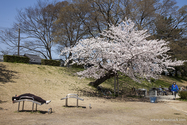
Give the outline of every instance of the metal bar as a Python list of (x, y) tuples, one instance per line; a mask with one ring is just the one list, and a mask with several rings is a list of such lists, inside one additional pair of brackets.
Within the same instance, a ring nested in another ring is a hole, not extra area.
[(78, 98), (77, 100), (77, 108), (78, 106)]
[(18, 104), (18, 111), (19, 113), (20, 102)]
[(24, 102), (23, 100), (22, 111), (24, 110)]
[(65, 105), (67, 108), (68, 104), (68, 98), (66, 98), (66, 102)]
[(32, 107), (32, 111), (33, 113), (34, 105), (34, 101)]
[(37, 111), (37, 103), (36, 106), (35, 110)]
[(51, 114), (52, 112), (52, 108), (49, 108), (48, 110), (48, 114)]

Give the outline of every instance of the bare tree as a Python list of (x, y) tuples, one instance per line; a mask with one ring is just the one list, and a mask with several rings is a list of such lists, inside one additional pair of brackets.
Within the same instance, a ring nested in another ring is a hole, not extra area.
[[(55, 31), (53, 34), (55, 42), (60, 44), (60, 49), (62, 49), (65, 47), (67, 47), (74, 46), (77, 42), (78, 41), (87, 35), (88, 30), (84, 28), (83, 21), (82, 19), (86, 17), (87, 11), (82, 11), (78, 8), (80, 8), (84, 7), (83, 4), (76, 5), (76, 6), (72, 4), (66, 4), (66, 6), (62, 7), (58, 16), (58, 21), (57, 19), (53, 27)], [(65, 55), (63, 55), (67, 58), (68, 58), (72, 55), (70, 54), (69, 56)]]
[(46, 1), (38, 1), (36, 5), (24, 9), (18, 10), (18, 16), (17, 14), (16, 21), (17, 21), (14, 25), (14, 31), (7, 30), (1, 38), (6, 43), (10, 46), (18, 47), (17, 40), (18, 42), (17, 37), (13, 32), (19, 28), (21, 33), (21, 43), (19, 47), (26, 51), (29, 51), (29, 53), (35, 53), (39, 54), (45, 58), (48, 59), (52, 59), (52, 48), (54, 44), (54, 39), (52, 35), (53, 29), (53, 23), (56, 19), (57, 21), (57, 15), (60, 13), (57, 11), (61, 10), (57, 7), (61, 7), (59, 6), (55, 7), (56, 3), (57, 2), (50, 2)]
[[(62, 48), (75, 45), (79, 39), (83, 38), (98, 37), (103, 30), (108, 30), (110, 25), (117, 25), (124, 20), (130, 18), (136, 25), (138, 29), (146, 29), (151, 34), (156, 34), (156, 22), (161, 16), (165, 16), (176, 15), (177, 10), (176, 1), (174, 0), (162, 0), (164, 1), (158, 0), (74, 0), (67, 6), (62, 8), (58, 16), (58, 20), (55, 23), (56, 27), (54, 29), (56, 30), (55, 35), (55, 41), (61, 42)], [(185, 18), (183, 20), (185, 9), (180, 8), (180, 13), (178, 17), (178, 22), (182, 22)]]
[(138, 29), (148, 29), (148, 31), (153, 32), (153, 31), (155, 27), (154, 23), (158, 16), (162, 15), (167, 16), (175, 13), (177, 9), (176, 3), (175, 0), (162, 0), (164, 1), (156, 0), (74, 0), (72, 4), (75, 6), (82, 4), (85, 6), (81, 8), (79, 7), (78, 7), (80, 11), (85, 11), (86, 9), (87, 13), (86, 18), (81, 16), (79, 16), (82, 20), (84, 24), (85, 28), (87, 28), (87, 29), (92, 37), (95, 37), (105, 29), (109, 29), (109, 25), (116, 25), (121, 22), (126, 18), (130, 18), (131, 19), (135, 22), (138, 27)]
[[(83, 0), (85, 4), (85, 8), (89, 8), (86, 10), (88, 11), (87, 16), (86, 18), (80, 18), (82, 19), (85, 26), (89, 32), (92, 37), (95, 37), (99, 35), (103, 30), (108, 29), (109, 29), (109, 25), (115, 24), (113, 25), (116, 25), (117, 24), (124, 19), (127, 14), (123, 11), (121, 10), (123, 9), (120, 3), (120, 0), (116, 1), (118, 0)], [(80, 0), (75, 0), (75, 3), (79, 3), (80, 5)]]
[[(3, 49), (0, 51), (7, 54), (9, 53), (13, 54), (17, 54), (18, 42), (18, 31), (17, 33), (16, 29), (10, 28), (8, 29), (6, 29), (1, 32), (0, 39), (3, 45), (7, 46), (9, 47), (5, 49), (7, 50)], [(23, 49), (19, 50), (22, 51), (22, 50)]]

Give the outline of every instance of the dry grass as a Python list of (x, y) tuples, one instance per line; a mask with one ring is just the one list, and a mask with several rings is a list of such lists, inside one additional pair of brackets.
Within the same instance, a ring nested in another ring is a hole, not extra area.
[[(1, 94), (1, 99), (6, 99), (8, 94), (8, 98), (9, 98), (16, 94), (18, 95), (24, 93), (32, 93), (47, 99), (52, 97), (56, 99), (64, 96), (68, 93), (77, 93), (77, 90), (85, 88), (86, 89), (93, 89), (87, 85), (89, 81), (85, 79), (79, 79), (78, 77), (71, 75), (70, 76), (68, 72), (66, 72), (67, 69), (63, 67), (58, 67), (39, 65), (20, 64), (18, 63), (9, 63), (1, 62), (0, 65), (6, 71), (3, 71), (2, 74), (9, 74), (10, 78), (1, 78), (2, 80), (1, 85), (2, 83), (1, 91), (4, 94)], [(0, 76), (3, 77), (3, 75)]]
[[(70, 99), (67, 103), (72, 107), (64, 107), (65, 101), (60, 100), (60, 98), (65, 97), (69, 93), (77, 93), (77, 90), (81, 90), (94, 91), (95, 89), (87, 85), (90, 81), (87, 79), (80, 79), (76, 76), (72, 75), (71, 72), (67, 72), (67, 69), (63, 67), (57, 67), (38, 65), (33, 65), (1, 62), (0, 65), (0, 124), (3, 125), (13, 125), (11, 124), (24, 125), (42, 124), (49, 125), (53, 124), (55, 125), (59, 125), (63, 124), (68, 125), (81, 124), (79, 125), (96, 124), (107, 124), (111, 125), (116, 124), (116, 125), (129, 124), (154, 124), (152, 125), (161, 124), (183, 124), (185, 125), (187, 121), (187, 107), (186, 102), (181, 102), (177, 101), (164, 103), (151, 103), (144, 100), (134, 99), (127, 99), (121, 100), (120, 98), (114, 99), (109, 99), (94, 97), (87, 97), (83, 96), (84, 101), (79, 101), (79, 108), (73, 107), (77, 104), (75, 99)], [(33, 113), (30, 112), (31, 107), (31, 103), (27, 102), (25, 104), (25, 109), (30, 111), (28, 112), (17, 112), (17, 104), (11, 104), (11, 97), (16, 94), (21, 94), (23, 93), (32, 93), (42, 97), (47, 100), (53, 100), (50, 104), (46, 105), (38, 106), (38, 110), (42, 113), (37, 112)], [(46, 111), (51, 107), (54, 113), (48, 115)], [(150, 121), (153, 119), (160, 120), (164, 119), (169, 121)], [(186, 121), (171, 121), (174, 119), (182, 119)], [(92, 109), (88, 108), (91, 103)]]
[(179, 87), (182, 86), (187, 86), (187, 80), (181, 79), (180, 78), (178, 79), (170, 77), (164, 76), (162, 76), (161, 80), (163, 80), (167, 82), (173, 84), (171, 83), (176, 82)]

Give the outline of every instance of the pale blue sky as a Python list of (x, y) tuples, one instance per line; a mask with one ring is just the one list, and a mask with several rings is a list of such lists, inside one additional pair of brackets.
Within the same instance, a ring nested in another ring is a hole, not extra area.
[[(15, 18), (17, 14), (17, 9), (22, 9), (23, 7), (23, 9), (30, 6), (35, 6), (33, 5), (37, 3), (37, 0), (0, 0), (0, 31), (5, 29), (6, 28), (11, 28), (13, 24), (14, 21), (15, 23)], [(180, 7), (184, 5), (187, 5), (187, 0), (176, 0), (178, 4), (176, 4)], [(1, 40), (0, 43), (0, 50), (6, 48), (1, 44)], [(58, 55), (53, 54), (54, 56), (54, 58), (58, 58)], [(64, 1), (62, 0), (56, 0), (59, 1)], [(55, 1), (53, 0), (48, 0), (51, 1)]]
[[(36, 4), (38, 0), (0, 0), (0, 31), (5, 29), (8, 28), (12, 28), (14, 21), (15, 23), (15, 18), (17, 15), (17, 11), (18, 9), (22, 9), (26, 8), (30, 6), (34, 6)], [(6, 47), (6, 46), (1, 44), (1, 40), (0, 42), (0, 52), (3, 48), (3, 51)], [(57, 59), (59, 58), (57, 54), (53, 52), (53, 59)], [(48, 0), (49, 2), (52, 1), (56, 1), (54, 0)], [(58, 1), (65, 1), (63, 0), (55, 0)], [(24, 54), (22, 53), (21, 53), (22, 55)], [(65, 0), (67, 1), (69, 0)], [(0, 54), (1, 56), (1, 52)]]
[[(39, 0), (0, 0), (0, 30), (4, 28), (11, 28), (11, 27), (13, 23), (14, 21), (15, 23), (15, 18), (17, 14), (17, 9), (23, 9), (30, 6), (33, 6), (38, 3), (36, 2)], [(65, 1), (63, 0), (48, 0), (49, 2), (52, 1)], [(65, 0), (67, 1), (69, 0)]]

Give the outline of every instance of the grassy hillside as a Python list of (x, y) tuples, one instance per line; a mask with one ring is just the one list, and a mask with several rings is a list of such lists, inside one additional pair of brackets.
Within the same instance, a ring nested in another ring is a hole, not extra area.
[[(93, 91), (97, 90), (87, 84), (91, 81), (95, 81), (92, 79), (81, 79), (77, 77), (77, 76), (73, 74), (80, 69), (72, 68), (61, 67), (57, 67), (41, 65), (32, 65), (28, 64), (12, 63), (0, 62), (0, 100), (4, 100), (8, 97), (9, 98), (16, 94), (18, 95), (24, 93), (33, 93), (37, 95), (41, 96), (44, 98), (48, 98), (52, 97), (53, 94), (53, 100), (56, 99), (60, 100), (59, 99), (60, 97), (64, 97), (67, 93), (77, 93), (78, 90)], [(184, 85), (187, 86), (187, 81), (185, 80), (173, 78), (168, 77), (164, 76), (160, 79), (155, 81), (150, 84), (149, 82), (145, 81), (140, 84), (140, 83), (135, 82), (129, 78), (122, 76), (124, 77), (119, 77), (120, 89), (127, 88), (127, 89), (132, 87), (139, 88), (147, 88), (147, 89), (153, 86), (156, 87), (160, 85), (164, 87), (168, 87), (170, 85), (175, 81), (180, 86)], [(103, 87), (108, 89), (113, 90), (113, 88), (114, 78), (111, 78), (102, 84)]]
[(54, 99), (54, 94), (57, 100), (61, 97), (63, 97), (68, 93), (77, 93), (78, 89), (83, 89), (91, 91), (93, 90), (93, 88), (87, 85), (90, 81), (86, 79), (80, 79), (76, 76), (73, 75), (73, 70), (66, 68), (62, 67), (58, 67), (39, 65), (22, 64), (18, 63), (12, 63), (0, 62), (0, 100), (6, 100), (8, 96), (8, 98), (10, 98), (16, 94), (31, 93), (35, 94), (44, 98), (50, 98), (52, 94)]
[[(160, 87), (158, 86), (167, 87), (167, 88), (171, 85), (172, 85), (173, 82), (176, 82), (179, 87), (183, 86), (187, 86), (187, 80), (185, 79), (178, 78), (166, 76), (161, 76), (161, 78), (157, 80), (151, 80), (151, 82), (146, 81), (148, 80), (143, 81), (140, 83), (134, 81), (128, 77), (124, 76), (120, 76), (119, 79), (120, 88), (133, 88), (131, 87), (140, 88), (144, 88), (148, 89), (152, 87)], [(104, 84), (107, 86), (113, 86), (114, 82), (114, 78), (107, 80)]]

